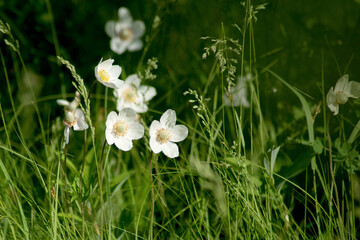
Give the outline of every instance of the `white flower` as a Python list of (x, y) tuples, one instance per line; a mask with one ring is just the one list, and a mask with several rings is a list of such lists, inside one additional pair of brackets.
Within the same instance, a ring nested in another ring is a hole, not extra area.
[(250, 107), (250, 104), (247, 98), (248, 96), (248, 84), (247, 82), (251, 80), (251, 75), (249, 72), (247, 75), (242, 78), (241, 76), (238, 77), (237, 82), (235, 86), (231, 87), (230, 92), (230, 93), (232, 97), (232, 102), (228, 95), (224, 94), (223, 99), (225, 106), (235, 106), (233, 107), (242, 106), (248, 108)]
[(153, 98), (156, 94), (156, 88), (148, 86), (140, 85), (141, 79), (135, 74), (134, 74), (127, 77), (125, 81), (123, 86), (119, 88), (114, 90), (114, 94), (117, 99), (117, 110), (119, 111), (125, 108), (132, 108), (135, 112), (140, 113), (145, 113), (148, 109), (147, 102)]
[(149, 129), (150, 137), (150, 147), (154, 153), (158, 153), (162, 151), (166, 156), (170, 158), (174, 158), (179, 156), (178, 146), (174, 143), (182, 141), (186, 138), (188, 134), (188, 130), (186, 126), (182, 125), (175, 125), (176, 121), (176, 114), (174, 110), (169, 109), (161, 116), (160, 121), (154, 120), (151, 124)]
[(110, 46), (111, 50), (118, 54), (122, 54), (127, 50), (131, 52), (139, 50), (143, 47), (143, 43), (140, 39), (145, 31), (145, 25), (142, 21), (138, 20), (137, 21), (133, 21), (132, 17), (128, 9), (124, 7), (120, 7), (118, 11), (119, 19), (118, 21), (108, 21), (105, 26), (105, 30), (107, 34), (111, 37)]
[(120, 75), (122, 70), (120, 66), (118, 65), (112, 65), (114, 61), (113, 59), (109, 59), (105, 61), (103, 63), (101, 59), (100, 63), (95, 67), (95, 75), (98, 81), (100, 82), (104, 85), (111, 88), (115, 88), (115, 89), (120, 87), (123, 85), (124, 81), (118, 79)]
[(77, 91), (75, 94), (75, 98), (74, 99), (71, 103), (66, 100), (62, 99), (60, 99), (56, 100), (57, 104), (64, 106), (64, 110), (66, 111), (75, 112), (76, 109), (79, 105), (80, 99), (80, 95)]
[(135, 111), (129, 108), (125, 108), (117, 114), (113, 111), (109, 113), (107, 117), (106, 124), (106, 129), (105, 133), (107, 142), (110, 145), (115, 144), (118, 149), (125, 151), (129, 151), (133, 146), (132, 140), (142, 138), (144, 134), (144, 127), (140, 124), (136, 122), (136, 115)]
[(65, 116), (64, 125), (65, 123), (64, 135), (66, 144), (70, 143), (69, 142), (69, 137), (71, 130), (72, 126), (75, 131), (80, 131), (84, 130), (88, 128), (88, 124), (86, 123), (84, 114), (82, 110), (80, 109), (76, 109), (75, 113), (69, 111), (65, 111)]
[(335, 88), (331, 87), (326, 97), (326, 101), (329, 108), (334, 114), (335, 115), (337, 115), (339, 110), (339, 105), (341, 104), (345, 104), (348, 100), (348, 98), (359, 98), (360, 96), (360, 83), (352, 81), (349, 82), (349, 77), (347, 73), (346, 75), (342, 76), (337, 82), (335, 86)]
[(70, 143), (69, 142), (69, 137), (71, 130), (72, 126), (73, 127), (75, 131), (79, 131), (84, 130), (88, 128), (88, 124), (86, 123), (84, 114), (82, 110), (76, 108), (79, 106), (80, 99), (80, 95), (77, 91), (75, 97), (72, 102), (68, 102), (68, 101), (63, 99), (59, 99), (56, 101), (59, 105), (64, 106), (65, 116), (64, 122), (65, 126), (64, 132), (64, 136), (66, 144)]

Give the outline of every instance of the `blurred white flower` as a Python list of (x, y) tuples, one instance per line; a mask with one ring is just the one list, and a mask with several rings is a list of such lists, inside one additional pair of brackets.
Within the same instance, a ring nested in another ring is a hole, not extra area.
[(140, 123), (135, 122), (136, 118), (136, 114), (134, 110), (130, 108), (123, 109), (117, 114), (113, 111), (109, 113), (107, 117), (106, 124), (106, 129), (105, 133), (107, 142), (110, 145), (115, 144), (118, 149), (125, 151), (129, 151), (133, 146), (132, 140), (142, 138), (144, 134), (144, 128)]
[(230, 92), (231, 97), (232, 95), (232, 102), (229, 96), (225, 94), (223, 95), (223, 99), (225, 106), (235, 106), (233, 107), (242, 106), (248, 108), (250, 107), (250, 104), (247, 98), (248, 98), (248, 83), (251, 79), (251, 74), (249, 73), (242, 78), (240, 75), (237, 80), (237, 82), (235, 86), (231, 87)]
[(124, 7), (120, 7), (118, 11), (118, 15), (119, 17), (118, 21), (108, 21), (105, 26), (105, 30), (111, 39), (110, 46), (111, 50), (118, 54), (122, 54), (127, 50), (131, 52), (140, 50), (143, 46), (143, 41), (139, 38), (141, 38), (145, 31), (145, 23), (139, 20), (133, 21), (132, 17), (128, 9)]
[(68, 102), (67, 100), (59, 99), (56, 101), (59, 105), (64, 106), (65, 116), (64, 121), (65, 127), (64, 132), (64, 136), (66, 144), (70, 143), (69, 142), (69, 138), (71, 130), (72, 126), (73, 127), (75, 131), (79, 131), (84, 130), (88, 128), (88, 124), (86, 123), (84, 114), (82, 110), (76, 108), (79, 106), (80, 98), (80, 94), (76, 91), (76, 96), (72, 102)]
[(134, 74), (127, 77), (123, 85), (119, 88), (114, 90), (114, 94), (117, 99), (117, 110), (119, 111), (125, 108), (132, 108), (135, 112), (140, 113), (145, 113), (148, 109), (147, 103), (156, 95), (156, 89), (153, 87), (142, 85), (140, 85), (141, 79), (135, 74)]
[(176, 111), (169, 109), (161, 116), (160, 121), (154, 120), (151, 124), (149, 128), (150, 140), (150, 147), (154, 153), (158, 153), (162, 151), (166, 156), (170, 158), (174, 158), (179, 156), (179, 151), (178, 146), (174, 143), (182, 141), (186, 138), (188, 134), (188, 130), (186, 126), (182, 125), (175, 125), (176, 121)]
[(341, 104), (345, 104), (348, 100), (348, 98), (359, 98), (360, 96), (360, 84), (359, 82), (351, 81), (349, 83), (349, 77), (347, 73), (346, 75), (342, 76), (337, 82), (335, 86), (335, 88), (331, 87), (326, 97), (326, 101), (329, 108), (334, 114), (335, 115), (337, 115), (339, 110), (339, 105)]
[(69, 142), (69, 137), (71, 130), (72, 126), (75, 131), (80, 131), (84, 130), (88, 128), (88, 124), (86, 123), (84, 114), (82, 110), (80, 109), (76, 109), (75, 113), (69, 111), (65, 111), (65, 116), (64, 125), (65, 123), (64, 135), (66, 144), (70, 143)]
[(120, 66), (118, 65), (112, 65), (114, 61), (113, 59), (109, 59), (103, 62), (102, 63), (102, 59), (100, 62), (95, 68), (95, 75), (97, 80), (104, 85), (111, 88), (115, 88), (115, 89), (120, 87), (123, 85), (124, 81), (118, 79), (120, 75), (122, 70)]
[(71, 103), (66, 100), (62, 99), (60, 99), (56, 100), (57, 104), (63, 106), (65, 111), (69, 111), (74, 113), (76, 109), (79, 105), (80, 99), (80, 95), (77, 91), (75, 94), (75, 98), (74, 99)]

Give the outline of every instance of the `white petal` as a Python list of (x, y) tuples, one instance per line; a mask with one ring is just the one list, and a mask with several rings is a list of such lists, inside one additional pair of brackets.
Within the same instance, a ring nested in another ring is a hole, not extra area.
[(128, 151), (133, 147), (132, 140), (131, 142), (130, 138), (126, 137), (119, 137), (115, 139), (115, 143), (116, 147), (123, 151)]
[(333, 89), (333, 87), (331, 87), (326, 97), (326, 102), (328, 106), (331, 105), (336, 104), (336, 94)]
[(55, 101), (58, 103), (56, 104), (63, 106), (68, 106), (70, 104), (67, 100), (59, 99)]
[(176, 120), (176, 112), (173, 110), (172, 109), (168, 109), (161, 117), (160, 119), (160, 123), (166, 127), (171, 129), (172, 128), (175, 126)]
[(116, 107), (117, 111), (121, 112), (120, 111), (125, 108), (126, 108), (125, 101), (124, 103), (123, 99), (119, 99), (118, 98)]
[(84, 114), (82, 110), (81, 109), (77, 109), (75, 113), (76, 122), (74, 126), (74, 130), (78, 131), (87, 129), (88, 128), (88, 124), (86, 123)]
[(128, 51), (130, 51), (131, 52), (140, 50), (143, 46), (143, 42), (139, 39), (132, 41), (128, 46)]
[(118, 9), (118, 13), (119, 19), (121, 22), (132, 22), (132, 18), (130, 13), (128, 9), (124, 7), (122, 7)]
[(334, 91), (336, 93), (340, 91), (344, 91), (344, 89), (349, 80), (349, 77), (347, 73), (346, 75), (342, 76), (337, 82), (335, 86)]
[(179, 156), (179, 151), (178, 146), (174, 143), (170, 142), (168, 142), (161, 145), (161, 147), (163, 152), (166, 156), (170, 158), (174, 158)]
[(131, 122), (130, 124), (129, 122), (129, 129), (127, 135), (129, 138), (134, 139), (139, 139), (143, 137), (144, 135), (144, 127), (140, 124), (135, 122)]
[(328, 106), (331, 112), (332, 110), (333, 114), (333, 115), (337, 115), (339, 110), (339, 105), (337, 104), (328, 104)]
[(112, 38), (115, 37), (116, 33), (115, 32), (115, 21), (109, 21), (107, 22), (106, 23), (105, 28), (105, 32), (106, 32), (108, 36)]
[(150, 139), (149, 144), (152, 151), (156, 154), (160, 152), (161, 150), (161, 144), (158, 142), (157, 142), (155, 137), (150, 137)]
[(134, 109), (135, 112), (139, 113), (143, 113), (147, 112), (148, 108), (149, 107), (145, 104), (147, 103), (142, 102), (141, 103), (135, 104), (136, 103), (131, 103), (131, 108)]
[(66, 127), (65, 125), (64, 134), (65, 143), (68, 144), (69, 142), (70, 129), (67, 125)]
[(119, 119), (121, 116), (121, 119), (125, 119), (127, 122), (131, 122), (135, 121), (136, 117), (136, 112), (131, 108), (126, 108), (122, 109), (119, 113)]
[(171, 136), (170, 141), (175, 142), (179, 142), (184, 140), (188, 135), (188, 128), (186, 126), (182, 125), (175, 125), (171, 130)]
[(115, 111), (111, 111), (108, 115), (106, 121), (106, 128), (111, 129), (112, 129), (114, 124), (116, 123), (118, 115), (117, 114)]
[(139, 92), (144, 95), (144, 100), (147, 101), (151, 100), (154, 96), (156, 96), (157, 93), (155, 88), (154, 87), (146, 86), (142, 86), (139, 88)]
[(110, 46), (111, 50), (120, 55), (125, 52), (127, 48), (129, 43), (121, 40), (119, 37), (115, 37), (110, 40)]
[(101, 81), (102, 84), (108, 87), (115, 89), (121, 88), (123, 86), (124, 82), (124, 81), (118, 79), (114, 80), (116, 79), (113, 80), (108, 82), (105, 82)]
[(156, 120), (154, 120), (151, 124), (149, 128), (149, 133), (150, 137), (151, 137), (155, 136), (157, 131), (162, 128), (162, 126), (160, 122)]
[(134, 87), (139, 87), (140, 85), (141, 79), (136, 75), (138, 74), (134, 74), (130, 75), (126, 78), (125, 83), (128, 84), (136, 86)]
[(349, 96), (347, 97), (358, 98), (360, 97), (360, 84), (359, 82), (351, 81), (345, 86), (344, 93), (345, 93)]
[(105, 131), (106, 140), (109, 145), (115, 144), (114, 143), (116, 138), (115, 137), (112, 131), (112, 129), (107, 128)]
[(134, 20), (133, 26), (132, 26), (134, 34), (134, 38), (139, 38), (144, 34), (145, 30), (145, 26), (144, 22), (143, 22), (139, 20), (135, 21)]
[(122, 69), (119, 65), (114, 65), (113, 67), (112, 65), (109, 71), (109, 75), (111, 76), (111, 79), (118, 79), (121, 73)]
[(99, 63), (97, 67), (98, 67), (98, 70), (105, 69), (107, 69), (111, 67), (114, 61), (113, 59), (109, 59), (105, 61)]

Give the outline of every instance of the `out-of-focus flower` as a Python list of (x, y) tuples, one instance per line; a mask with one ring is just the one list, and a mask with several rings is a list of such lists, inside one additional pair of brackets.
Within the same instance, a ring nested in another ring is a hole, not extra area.
[(242, 106), (248, 108), (250, 107), (250, 104), (247, 98), (248, 98), (248, 83), (251, 79), (251, 74), (249, 73), (243, 77), (239, 76), (237, 80), (237, 82), (235, 86), (231, 87), (230, 92), (230, 93), (232, 100), (231, 100), (229, 96), (225, 94), (223, 95), (223, 99), (225, 106), (235, 106), (233, 107)]
[(134, 110), (130, 108), (127, 108), (120, 110), (118, 115), (113, 111), (109, 113), (107, 117), (106, 124), (106, 129), (105, 133), (107, 142), (110, 145), (115, 144), (118, 149), (125, 151), (129, 151), (133, 146), (132, 140), (134, 140), (142, 138), (144, 134), (144, 128), (140, 123), (135, 122), (136, 118), (136, 114)]
[(341, 104), (345, 104), (348, 100), (348, 98), (359, 98), (360, 96), (360, 84), (359, 82), (351, 81), (349, 83), (349, 77), (347, 73), (346, 75), (342, 76), (337, 82), (335, 86), (335, 88), (331, 87), (326, 97), (326, 101), (329, 108), (334, 114), (335, 115), (337, 115), (339, 111), (339, 105)]
[(118, 54), (122, 54), (127, 50), (131, 52), (140, 50), (143, 46), (143, 41), (139, 38), (141, 38), (145, 31), (145, 23), (139, 20), (134, 21), (128, 9), (124, 7), (120, 7), (118, 11), (118, 15), (119, 17), (118, 21), (108, 21), (105, 26), (105, 30), (111, 39), (110, 46), (111, 50)]
[(114, 94), (117, 99), (117, 110), (119, 111), (125, 108), (132, 108), (135, 112), (140, 113), (145, 113), (148, 109), (148, 101), (152, 99), (156, 94), (156, 89), (153, 87), (142, 85), (140, 85), (141, 79), (135, 74), (134, 74), (127, 77), (123, 86), (119, 88), (114, 90)]
[(79, 106), (80, 98), (80, 94), (76, 91), (76, 96), (72, 102), (68, 102), (67, 100), (60, 99), (56, 100), (59, 105), (64, 106), (65, 116), (64, 121), (65, 127), (64, 132), (64, 136), (66, 144), (70, 143), (69, 142), (69, 138), (71, 130), (72, 126), (73, 127), (75, 131), (79, 131), (84, 130), (88, 128), (88, 124), (86, 123), (84, 114), (82, 110), (76, 108)]
[(77, 92), (76, 91), (74, 100), (71, 102), (66, 101), (68, 100), (60, 99), (56, 100), (57, 104), (63, 106), (65, 111), (69, 111), (75, 113), (75, 111), (79, 105), (80, 99), (80, 94)]
[(113, 59), (109, 59), (107, 60), (102, 62), (102, 59), (100, 62), (95, 68), (95, 75), (97, 80), (104, 85), (108, 87), (116, 89), (122, 86), (124, 82), (123, 80), (118, 79), (120, 75), (122, 70), (120, 66), (118, 65), (112, 65), (114, 61)]
[(71, 112), (67, 111), (65, 111), (65, 118), (64, 122), (65, 124), (64, 135), (66, 144), (68, 144), (69, 140), (69, 136), (71, 131), (72, 126), (75, 131), (80, 131), (84, 130), (88, 128), (88, 124), (86, 123), (84, 114), (82, 110), (80, 109), (76, 109), (75, 114)]
[(154, 153), (158, 153), (162, 151), (166, 156), (170, 158), (174, 158), (179, 156), (179, 151), (178, 147), (174, 142), (179, 142), (184, 140), (188, 135), (188, 130), (186, 126), (182, 125), (175, 125), (176, 121), (176, 111), (169, 109), (161, 116), (160, 121), (154, 120), (151, 124), (149, 129), (150, 137), (150, 147)]

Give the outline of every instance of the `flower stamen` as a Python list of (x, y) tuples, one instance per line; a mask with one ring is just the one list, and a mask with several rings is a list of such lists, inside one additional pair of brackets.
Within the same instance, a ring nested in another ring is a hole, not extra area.
[(103, 82), (109, 82), (110, 78), (110, 75), (109, 74), (106, 70), (102, 69), (98, 72), (98, 73), (100, 77)]
[(133, 32), (131, 28), (124, 28), (120, 30), (119, 35), (120, 39), (125, 40), (123, 41), (128, 41), (132, 39), (133, 37)]
[(161, 143), (165, 143), (169, 141), (171, 137), (171, 133), (168, 128), (163, 128), (159, 130), (156, 133), (156, 140)]
[(136, 101), (137, 93), (136, 95), (136, 90), (134, 88), (130, 87), (126, 89), (123, 93), (124, 100), (127, 102), (131, 102), (132, 103)]
[(129, 125), (124, 121), (119, 121), (115, 123), (113, 127), (113, 131), (116, 136), (125, 136), (127, 133), (129, 129)]

